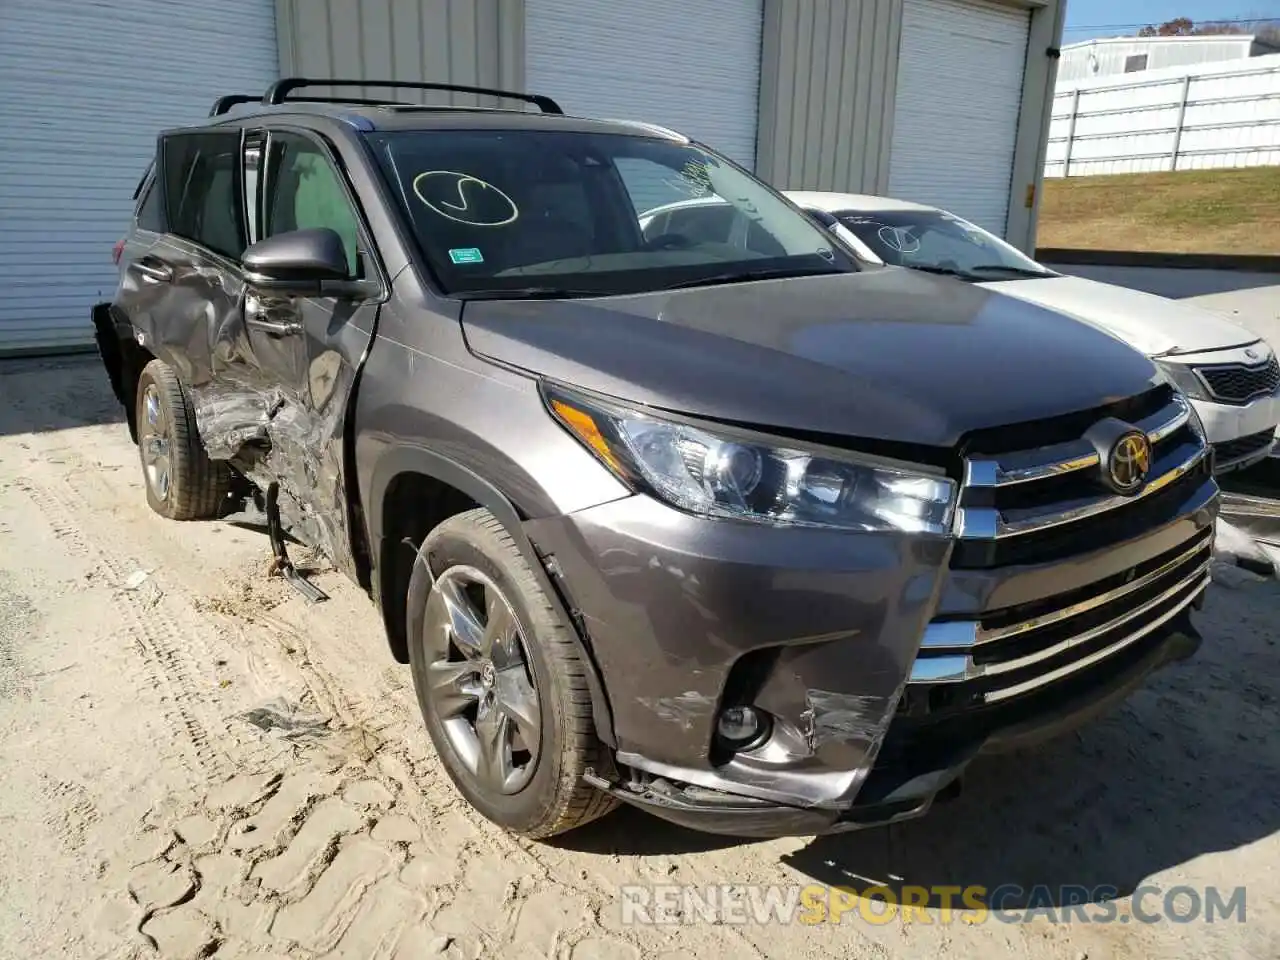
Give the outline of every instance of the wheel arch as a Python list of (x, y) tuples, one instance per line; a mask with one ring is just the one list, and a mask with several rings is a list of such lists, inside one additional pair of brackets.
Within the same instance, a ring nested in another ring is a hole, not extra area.
[(99, 354), (107, 373), (114, 394), (124, 410), (131, 439), (137, 443), (136, 400), (138, 378), (145, 367), (155, 356), (137, 342), (133, 334), (133, 328), (127, 316), (111, 302), (99, 302), (92, 307), (91, 315)]
[(512, 538), (558, 616), (567, 624), (587, 671), (597, 735), (610, 746), (615, 746), (611, 711), (599, 667), (584, 632), (581, 618), (571, 609), (562, 590), (548, 570), (548, 559), (539, 554), (524, 528), (525, 515), (511, 499), (483, 476), (433, 451), (405, 446), (382, 454), (371, 478), (368, 516), (375, 567), (371, 578), (374, 598), (380, 610), (393, 657), (400, 663), (408, 663), (408, 639), (421, 629), (425, 597), (408, 595), (408, 586), (415, 565), (425, 562), (418, 551), (428, 532), (450, 516), (481, 506), (494, 515)]

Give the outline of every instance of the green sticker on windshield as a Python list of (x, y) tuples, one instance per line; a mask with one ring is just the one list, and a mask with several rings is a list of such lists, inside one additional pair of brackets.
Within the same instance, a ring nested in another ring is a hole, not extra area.
[(462, 264), (483, 263), (483, 256), (479, 248), (471, 247), (473, 248), (452, 248), (448, 251), (451, 261), (455, 264)]

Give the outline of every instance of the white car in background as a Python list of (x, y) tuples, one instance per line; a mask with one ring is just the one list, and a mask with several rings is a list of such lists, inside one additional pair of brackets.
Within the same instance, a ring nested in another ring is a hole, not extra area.
[[(784, 194), (794, 203), (822, 220), (846, 245), (867, 262), (905, 267), (957, 277), (1071, 316), (1102, 329), (1150, 356), (1194, 404), (1215, 449), (1218, 472), (1237, 470), (1261, 461), (1273, 451), (1280, 414), (1280, 365), (1271, 346), (1246, 329), (1216, 314), (1170, 299), (1052, 271), (980, 227), (938, 208), (874, 196), (797, 191)], [(663, 205), (641, 214), (640, 225), (648, 237), (675, 234), (755, 248), (751, 225), (718, 197), (704, 197)]]

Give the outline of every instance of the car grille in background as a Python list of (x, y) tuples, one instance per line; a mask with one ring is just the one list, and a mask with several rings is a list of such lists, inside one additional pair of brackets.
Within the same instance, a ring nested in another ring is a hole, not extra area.
[(1226, 404), (1243, 404), (1261, 396), (1273, 395), (1280, 387), (1280, 363), (1274, 354), (1265, 361), (1256, 365), (1230, 364), (1197, 366), (1193, 369), (1200, 377), (1212, 398)]
[(1233, 440), (1214, 444), (1216, 465), (1220, 467), (1228, 467), (1234, 463), (1269, 450), (1275, 441), (1275, 429), (1269, 429)]

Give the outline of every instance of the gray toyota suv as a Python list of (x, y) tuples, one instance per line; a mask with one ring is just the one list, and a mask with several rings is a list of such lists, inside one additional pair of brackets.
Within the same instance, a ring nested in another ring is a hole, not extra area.
[[(278, 568), (312, 601), (325, 595), (288, 562), (288, 537), (314, 546), (375, 598), (394, 658), (410, 666), (427, 731), (461, 794), (494, 823), (541, 838), (587, 823), (622, 800), (687, 826), (739, 835), (801, 835), (873, 825), (918, 815), (954, 791), (973, 756), (1054, 734), (1117, 702), (1161, 664), (1188, 656), (1200, 642), (1189, 617), (1205, 593), (1218, 492), (1196, 414), (1146, 358), (1096, 329), (991, 290), (891, 267), (859, 267), (831, 236), (772, 189), (712, 150), (649, 124), (567, 118), (549, 98), (484, 90), (518, 109), (434, 107), (333, 95), (357, 82), (288, 78), (259, 96), (225, 96), (205, 123), (163, 133), (118, 255), (119, 291), (92, 313), (102, 357), (138, 445), (149, 503), (173, 520), (220, 516), (252, 498), (266, 514)], [(716, 196), (733, 206), (743, 226), (718, 243), (640, 228), (638, 213), (681, 198)]]

